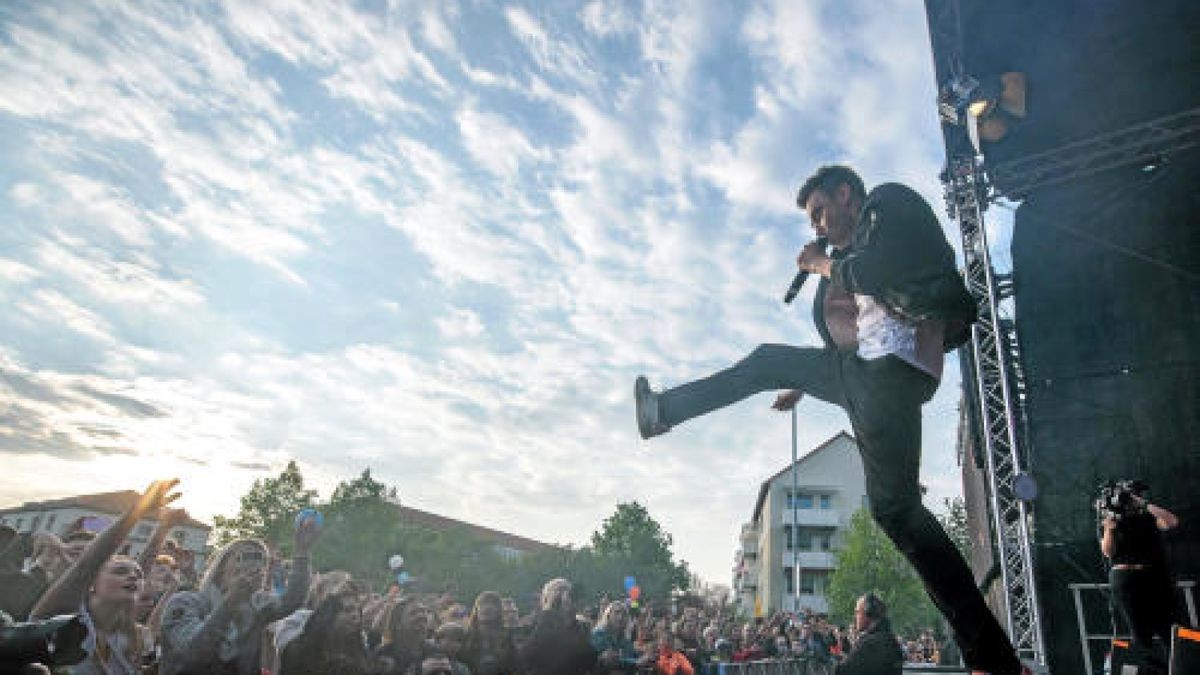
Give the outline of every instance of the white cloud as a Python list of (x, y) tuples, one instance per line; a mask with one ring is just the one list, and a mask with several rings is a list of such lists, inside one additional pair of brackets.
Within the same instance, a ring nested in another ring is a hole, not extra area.
[(20, 182), (13, 185), (9, 192), (14, 200), (18, 205), (26, 207), (38, 204), (44, 197), (44, 192), (38, 185), (28, 182)]
[(452, 308), (450, 316), (439, 318), (435, 322), (439, 331), (444, 338), (453, 340), (478, 337), (484, 332), (484, 326), (478, 314), (469, 310), (457, 308)]
[(541, 155), (524, 133), (499, 115), (468, 108), (459, 109), (456, 118), (458, 127), (468, 151), (477, 162), (501, 178), (514, 179), (522, 163), (537, 160)]
[(16, 308), (25, 315), (50, 326), (59, 326), (105, 344), (113, 342), (111, 328), (105, 319), (89, 309), (80, 305), (59, 291), (48, 289), (40, 289), (32, 293), (27, 297), (17, 301)]
[(635, 20), (627, 5), (619, 0), (593, 0), (581, 9), (579, 15), (582, 22), (586, 29), (593, 34), (600, 37), (608, 37), (618, 35), (632, 34), (636, 25)]
[(579, 84), (585, 85), (594, 83), (595, 67), (587, 55), (569, 35), (565, 34), (550, 35), (540, 21), (526, 9), (515, 5), (509, 5), (504, 9), (505, 18), (511, 31), (526, 47), (539, 69), (545, 73), (565, 77)]
[[(816, 23), (824, 8), (785, 1), (741, 4), (595, 1), (578, 8), (391, 0), (385, 7), (270, 0), (208, 8), (145, 4), (40, 6), (7, 15), (0, 52), (0, 108), (19, 149), (3, 160), (21, 180), (1, 195), (11, 206), (0, 273), (13, 327), (54, 337), (44, 349), (0, 341), (28, 391), (2, 393), (23, 424), (7, 442), (5, 466), (26, 477), (53, 470), (65, 492), (130, 487), (164, 473), (188, 473), (190, 507), (204, 515), (230, 511), (255, 473), (238, 467), (296, 459), (321, 488), (368, 464), (409, 502), (548, 540), (581, 542), (618, 500), (639, 499), (675, 534), (679, 552), (707, 575), (723, 581), (739, 524), (749, 513), (760, 479), (787, 459), (788, 425), (761, 396), (645, 445), (636, 438), (629, 388), (637, 371), (672, 385), (725, 366), (761, 341), (815, 342), (805, 309), (785, 311), (778, 301), (802, 233), (791, 197), (802, 174), (825, 160), (847, 159), (871, 177), (922, 181), (927, 195), (938, 152), (919, 7), (836, 9), (855, 15), (854, 27)], [(815, 445), (846, 425), (832, 407), (805, 403), (801, 445)], [(378, 324), (336, 323), (360, 306), (377, 309)], [(0, 483), (5, 499), (31, 493), (6, 475)]]

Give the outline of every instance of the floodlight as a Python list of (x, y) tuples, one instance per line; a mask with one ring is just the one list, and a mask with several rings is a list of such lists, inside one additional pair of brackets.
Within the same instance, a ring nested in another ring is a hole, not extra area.
[(977, 79), (968, 75), (959, 75), (942, 87), (939, 97), (939, 111), (944, 122), (967, 127), (968, 135), (976, 151), (981, 151), (980, 141), (996, 142), (1002, 139), (1007, 133), (1012, 123), (1026, 116), (1027, 83), (1025, 74), (1020, 72), (1008, 72)]

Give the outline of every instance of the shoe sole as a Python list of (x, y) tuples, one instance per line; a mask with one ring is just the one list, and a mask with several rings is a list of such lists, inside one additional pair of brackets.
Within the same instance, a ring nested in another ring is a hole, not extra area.
[(642, 439), (648, 439), (653, 436), (651, 425), (644, 408), (652, 394), (647, 378), (644, 376), (639, 376), (635, 381), (635, 405), (636, 419), (639, 433)]

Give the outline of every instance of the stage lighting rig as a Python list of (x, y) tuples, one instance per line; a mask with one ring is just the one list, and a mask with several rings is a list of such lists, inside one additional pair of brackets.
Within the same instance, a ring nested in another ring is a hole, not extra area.
[(1025, 74), (1020, 72), (1007, 72), (978, 79), (968, 75), (960, 75), (943, 85), (939, 94), (939, 111), (942, 121), (948, 124), (965, 127), (972, 145), (977, 153), (982, 151), (981, 141), (994, 142), (1001, 140), (1008, 132), (1011, 126), (1026, 116), (1027, 83)]

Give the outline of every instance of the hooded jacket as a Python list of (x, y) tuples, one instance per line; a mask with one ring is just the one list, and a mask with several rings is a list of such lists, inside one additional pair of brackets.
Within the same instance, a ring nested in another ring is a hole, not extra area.
[(216, 582), (225, 559), (241, 542), (235, 541), (221, 550), (209, 566), (196, 592), (179, 592), (168, 600), (163, 612), (161, 641), (163, 650), (160, 669), (161, 675), (259, 675), (261, 671), (261, 657), (264, 628), (270, 623), (288, 615), (300, 607), (308, 593), (310, 577), (308, 558), (294, 558), (285, 594), (276, 596), (267, 591), (257, 591), (246, 604), (229, 606)]

